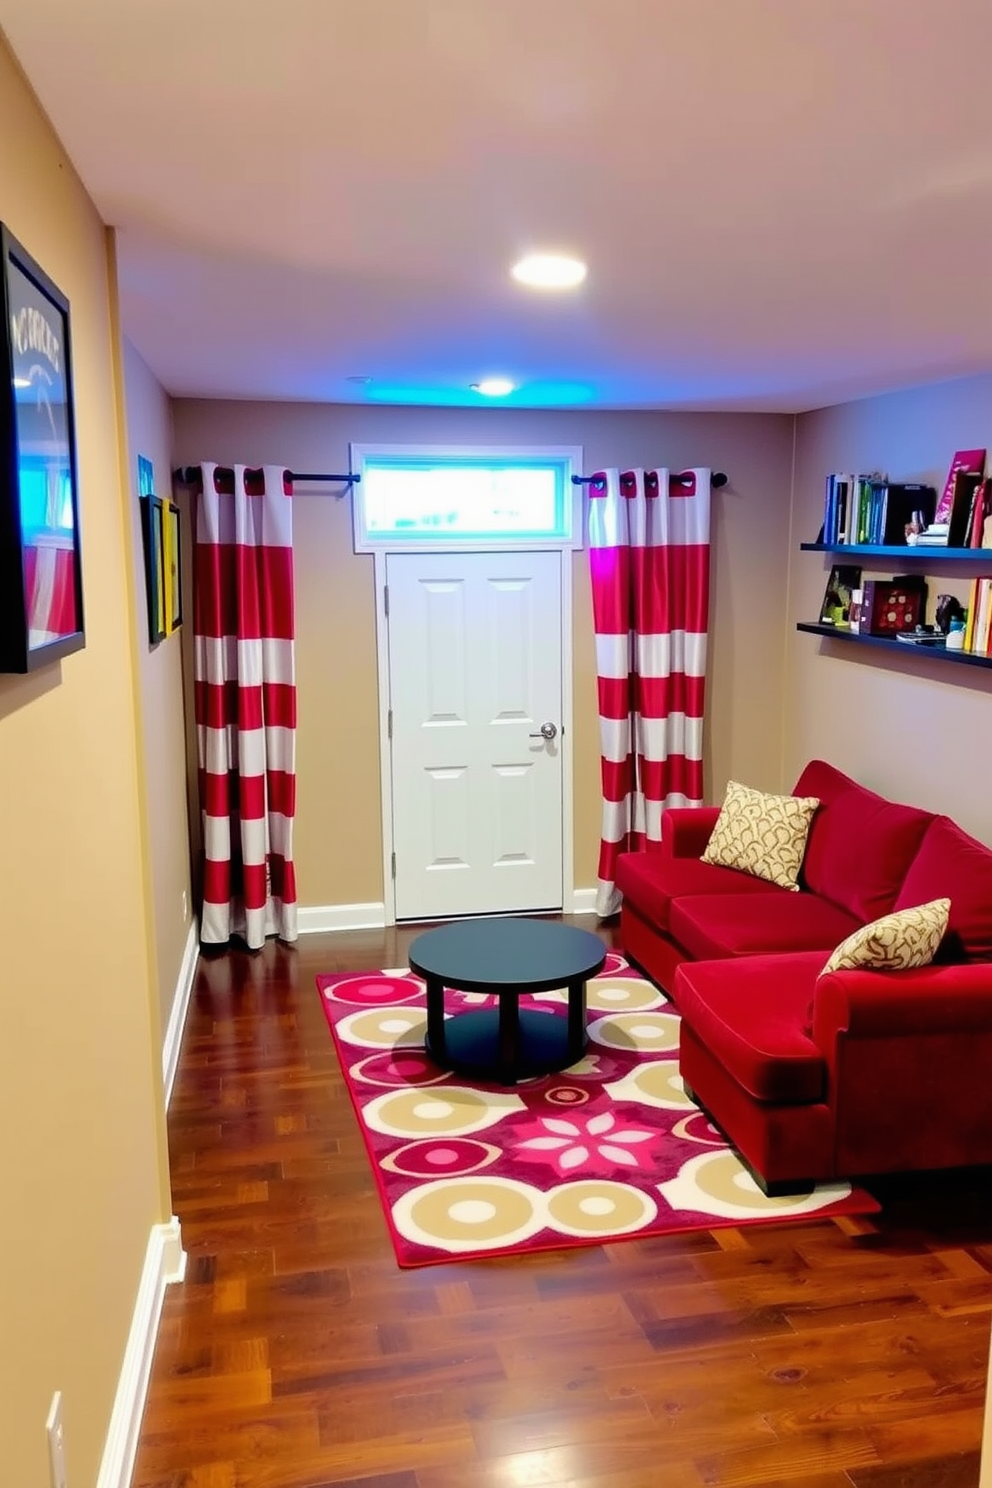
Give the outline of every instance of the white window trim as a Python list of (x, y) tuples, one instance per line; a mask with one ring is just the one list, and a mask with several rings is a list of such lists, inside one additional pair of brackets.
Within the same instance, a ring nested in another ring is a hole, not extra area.
[(364, 477), (366, 461), (374, 458), (458, 460), (506, 459), (563, 461), (565, 465), (566, 499), (571, 491), (571, 533), (569, 537), (533, 537), (509, 538), (496, 533), (491, 537), (467, 536), (463, 539), (405, 539), (401, 536), (370, 539), (365, 528), (360, 484), (352, 488), (353, 543), (355, 553), (398, 552), (438, 552), (496, 550), (502, 551), (579, 550), (584, 547), (584, 509), (582, 487), (572, 484), (572, 475), (582, 473), (583, 451), (581, 446), (518, 446), (352, 443), (350, 469)]

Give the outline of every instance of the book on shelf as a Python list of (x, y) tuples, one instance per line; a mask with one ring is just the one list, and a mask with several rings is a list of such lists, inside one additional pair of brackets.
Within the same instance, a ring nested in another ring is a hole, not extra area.
[(976, 484), (973, 494), (968, 519), (966, 545), (970, 548), (992, 547), (992, 478), (987, 477)]
[(950, 523), (952, 511), (954, 505), (956, 476), (961, 472), (975, 474), (981, 479), (984, 472), (986, 453), (985, 449), (955, 451), (940, 500), (937, 505), (933, 520), (934, 524)]
[(976, 578), (971, 585), (966, 613), (966, 618), (964, 642), (964, 649), (970, 652), (975, 629), (976, 615), (976, 601), (978, 581)]
[(827, 476), (821, 541), (827, 546), (853, 545), (882, 546), (905, 545), (907, 530), (913, 527), (921, 529), (933, 520), (936, 503), (936, 488), (922, 483), (890, 483), (884, 475), (834, 472)]
[(949, 505), (945, 505), (946, 519), (933, 521), (916, 538), (916, 546), (963, 548), (969, 547), (979, 489), (984, 485), (981, 473), (963, 468), (956, 471), (951, 479), (951, 497)]
[(964, 650), (972, 654), (984, 656), (992, 656), (992, 577), (984, 576), (973, 580), (970, 593), (964, 640)]
[(934, 523), (927, 527), (926, 530), (916, 535), (915, 546), (924, 547), (947, 547), (949, 543), (950, 528), (948, 523)]
[(889, 546), (901, 546), (907, 544), (907, 533), (914, 525), (918, 528), (924, 528), (933, 521), (936, 505), (936, 489), (931, 485), (915, 482), (889, 483), (886, 489), (886, 514), (882, 542)]

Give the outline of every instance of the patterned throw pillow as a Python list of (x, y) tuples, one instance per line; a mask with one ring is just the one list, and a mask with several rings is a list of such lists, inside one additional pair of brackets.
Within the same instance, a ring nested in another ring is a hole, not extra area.
[(947, 930), (951, 900), (946, 897), (922, 905), (905, 909), (885, 915), (850, 935), (833, 951), (820, 975), (843, 969), (858, 968), (880, 970), (901, 970), (925, 966), (931, 963)]
[(818, 798), (785, 796), (764, 793), (730, 780), (721, 810), (708, 844), (701, 856), (702, 861), (739, 870), (791, 890), (798, 890), (798, 879), (813, 815), (820, 803)]

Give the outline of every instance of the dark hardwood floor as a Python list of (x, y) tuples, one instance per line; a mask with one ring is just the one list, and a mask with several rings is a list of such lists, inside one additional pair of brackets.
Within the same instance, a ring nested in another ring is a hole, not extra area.
[(306, 936), (294, 950), (271, 942), (260, 954), (229, 953), (200, 962), (169, 1121), (174, 1201), (189, 1256), (187, 1280), (167, 1294), (134, 1480), (135, 1488), (589, 1488), (703, 1488), (708, 1485), (814, 1488), (977, 1488), (992, 1299), (992, 1205), (988, 1175), (887, 1185), (881, 1217), (702, 1232), (535, 1256), (401, 1271), (397, 1268), (364, 1150), (313, 983), (316, 972), (404, 965), (412, 929)]

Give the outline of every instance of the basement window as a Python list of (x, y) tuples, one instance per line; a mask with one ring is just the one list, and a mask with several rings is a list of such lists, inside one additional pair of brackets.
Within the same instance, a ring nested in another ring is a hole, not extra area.
[(501, 548), (570, 547), (582, 529), (575, 516), (580, 510), (570, 476), (581, 469), (581, 451), (568, 449), (514, 451), (393, 449), (353, 446), (351, 468), (362, 475), (354, 490), (355, 551), (497, 546)]

